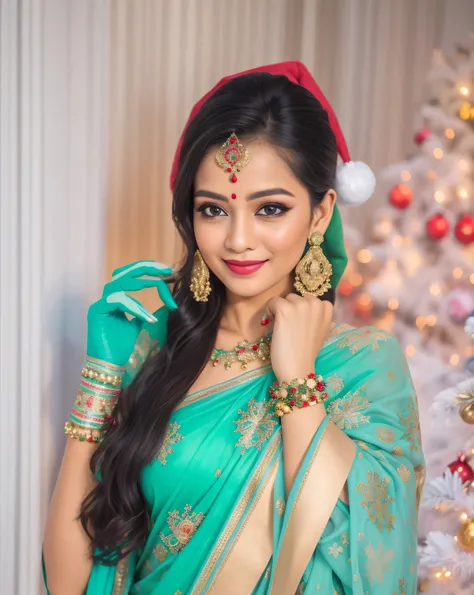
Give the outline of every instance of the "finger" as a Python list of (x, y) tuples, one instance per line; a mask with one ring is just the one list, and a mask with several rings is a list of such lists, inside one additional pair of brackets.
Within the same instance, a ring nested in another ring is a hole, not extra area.
[(164, 280), (153, 278), (142, 278), (136, 279), (134, 278), (124, 277), (108, 284), (107, 294), (122, 290), (123, 291), (139, 291), (146, 288), (153, 287), (157, 287), (159, 296), (167, 308), (171, 310), (177, 309), (178, 307), (172, 295), (170, 288)]
[[(144, 285), (136, 289), (130, 289), (130, 280), (139, 278), (146, 279), (155, 279), (155, 281), (160, 281), (156, 277), (161, 274), (168, 275), (172, 273), (172, 269), (155, 261), (139, 261), (121, 269), (118, 273), (114, 274), (111, 281), (105, 285), (103, 295), (105, 297), (118, 290), (133, 291), (154, 285)], [(161, 283), (157, 283), (158, 291), (160, 297), (163, 302), (170, 310), (174, 310), (178, 307), (165, 280), (161, 280)]]
[(283, 303), (284, 305), (285, 303), (285, 299), (279, 296), (274, 296), (276, 297), (271, 298), (268, 302), (265, 309), (268, 314), (274, 317), (276, 314), (277, 310), (281, 308)]
[(157, 318), (141, 305), (139, 301), (129, 296), (123, 291), (115, 292), (107, 296), (104, 301), (106, 312), (110, 312), (116, 309), (130, 314), (148, 322), (157, 322)]
[(145, 274), (154, 275), (168, 275), (173, 272), (171, 268), (163, 264), (156, 261), (145, 261), (141, 260), (124, 266), (118, 269), (114, 270), (111, 280), (115, 280), (124, 276), (125, 275), (130, 275), (134, 277), (138, 277)]
[(168, 285), (165, 281), (161, 280), (158, 284), (158, 293), (161, 299), (166, 307), (171, 310), (176, 310), (178, 307), (173, 297), (170, 289)]
[(286, 297), (285, 299), (289, 302), (295, 303), (299, 303), (300, 301), (304, 299), (301, 295), (294, 293), (289, 293)]

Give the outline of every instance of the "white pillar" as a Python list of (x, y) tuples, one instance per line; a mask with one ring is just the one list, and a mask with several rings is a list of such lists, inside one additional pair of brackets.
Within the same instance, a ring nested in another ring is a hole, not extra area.
[(0, 343), (0, 593), (15, 595), (36, 595), (41, 592), (41, 547), (45, 515), (64, 445), (63, 425), (76, 393), (85, 345), (87, 308), (99, 296), (103, 280), (107, 154), (109, 13), (108, 0), (0, 0), (0, 7)]

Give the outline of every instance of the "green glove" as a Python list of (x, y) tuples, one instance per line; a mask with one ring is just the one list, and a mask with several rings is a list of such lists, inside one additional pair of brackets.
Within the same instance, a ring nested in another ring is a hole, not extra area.
[[(87, 317), (88, 327), (86, 355), (120, 367), (126, 364), (133, 350), (139, 334), (145, 322), (151, 323), (158, 322), (156, 318), (135, 299), (127, 295), (126, 291), (136, 291), (150, 287), (157, 287), (159, 295), (166, 307), (173, 311), (177, 307), (168, 285), (162, 277), (172, 274), (172, 269), (158, 262), (151, 260), (141, 260), (124, 266), (114, 270), (111, 281), (106, 284), (104, 288), (102, 298), (90, 306)], [(125, 312), (134, 316), (131, 320), (126, 317)]]

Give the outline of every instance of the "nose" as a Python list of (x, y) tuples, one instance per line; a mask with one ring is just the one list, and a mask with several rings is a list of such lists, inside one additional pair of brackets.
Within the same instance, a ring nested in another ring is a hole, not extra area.
[(255, 231), (253, 228), (252, 221), (245, 217), (245, 214), (241, 214), (230, 217), (228, 232), (223, 246), (230, 252), (241, 253), (255, 249)]

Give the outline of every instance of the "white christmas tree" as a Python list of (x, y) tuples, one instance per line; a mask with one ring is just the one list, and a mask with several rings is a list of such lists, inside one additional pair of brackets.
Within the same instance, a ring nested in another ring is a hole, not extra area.
[(456, 55), (449, 58), (439, 50), (434, 53), (432, 68), (427, 79), (427, 98), (420, 110), (422, 126), (415, 135), (416, 152), (404, 161), (386, 168), (377, 177), (377, 195), (373, 200), (367, 237), (351, 228), (350, 220), (346, 222), (348, 242), (353, 257), (339, 287), (341, 314), (348, 322), (366, 322), (386, 329), (394, 334), (405, 348), (415, 382), (419, 390), (433, 398), (441, 387), (451, 386), (463, 378), (462, 366), (468, 357), (468, 366), (473, 366), (474, 347), (467, 343), (463, 330), (464, 321), (474, 309), (474, 38), (469, 49), (458, 48)]
[[(422, 512), (427, 511), (433, 513), (421, 515), (425, 525), (431, 525), (419, 548), (419, 592), (435, 595), (468, 595), (474, 593), (474, 471), (472, 467), (474, 460), (474, 375), (454, 387), (441, 391), (435, 398), (430, 410), (432, 431), (450, 438), (438, 454), (438, 458), (443, 459), (446, 455), (459, 457), (446, 467), (443, 474), (428, 482), (424, 488), (421, 505)], [(466, 321), (465, 330), (474, 342), (474, 315)], [(440, 460), (439, 471), (443, 471), (443, 466)]]
[(348, 268), (338, 288), (338, 308), (340, 317), (353, 324), (371, 324), (385, 329), (395, 335), (405, 349), (417, 392), (423, 447), (427, 464), (425, 494), (420, 514), (420, 591), (435, 595), (474, 595), (474, 553), (459, 543), (468, 543), (470, 530), (474, 531), (474, 492), (468, 481), (474, 462), (474, 343), (467, 336), (463, 328), (474, 312), (474, 37), (467, 47), (459, 48), (450, 58), (440, 51), (434, 52), (432, 68), (427, 78), (426, 100), (419, 110), (420, 125), (415, 135), (415, 152), (402, 162), (388, 167), (377, 175), (377, 194), (367, 215), (366, 229), (354, 229), (349, 218), (344, 221), (350, 257)]

